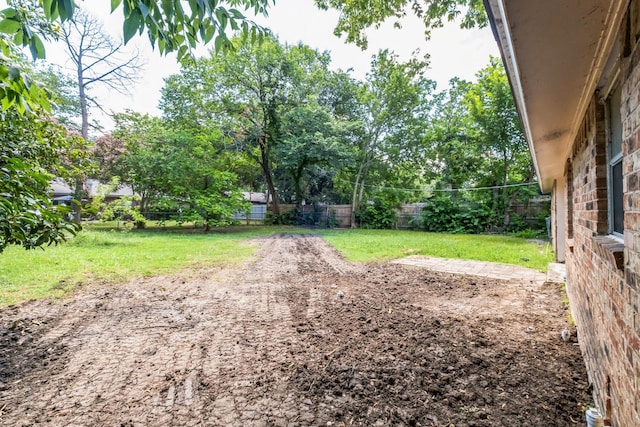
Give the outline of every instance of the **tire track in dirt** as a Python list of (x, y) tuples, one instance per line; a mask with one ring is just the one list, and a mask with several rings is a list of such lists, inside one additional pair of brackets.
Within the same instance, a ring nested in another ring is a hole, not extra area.
[(60, 316), (60, 320), (39, 339), (38, 347), (48, 347), (59, 341), (65, 349), (55, 366), (36, 368), (0, 395), (0, 406), (6, 405), (1, 425), (29, 425), (33, 423), (49, 425), (195, 425), (286, 424), (288, 420), (304, 418), (297, 409), (300, 403), (287, 394), (287, 355), (300, 343), (292, 320), (304, 315), (314, 300), (308, 297), (303, 310), (287, 296), (295, 292), (290, 285), (294, 278), (307, 273), (334, 269), (341, 272), (350, 268), (320, 237), (281, 236), (264, 240), (255, 261), (239, 272), (225, 271), (218, 273), (225, 280), (169, 278), (165, 277), (128, 283), (120, 289), (81, 296), (64, 306), (49, 306), (53, 316)]

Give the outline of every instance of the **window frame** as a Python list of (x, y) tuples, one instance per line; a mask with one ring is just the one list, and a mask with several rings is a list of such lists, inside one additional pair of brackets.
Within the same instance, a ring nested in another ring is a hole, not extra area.
[[(607, 177), (608, 232), (610, 236), (622, 241), (624, 236), (624, 194), (623, 185), (624, 175), (622, 167), (623, 165), (623, 154), (622, 150), (623, 136), (622, 119), (620, 110), (622, 105), (621, 84), (616, 78), (607, 94), (605, 102), (606, 107), (607, 127), (606, 153), (607, 159), (606, 163)], [(614, 168), (620, 164), (620, 199), (618, 204), (615, 203), (614, 196), (614, 184), (615, 186)], [(618, 209), (622, 209), (622, 230), (616, 230), (616, 215)], [(615, 108), (618, 112), (617, 117), (619, 121), (617, 129), (613, 125)], [(616, 140), (619, 137), (619, 152), (614, 152)], [(615, 130), (619, 132), (619, 135), (614, 135)]]

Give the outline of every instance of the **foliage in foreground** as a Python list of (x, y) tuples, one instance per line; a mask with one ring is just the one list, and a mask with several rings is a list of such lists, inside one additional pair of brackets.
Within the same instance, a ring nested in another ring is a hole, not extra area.
[(65, 214), (69, 211), (66, 207), (54, 206), (47, 193), (52, 177), (60, 177), (71, 178), (79, 172), (74, 166), (86, 156), (84, 140), (69, 132), (50, 117), (33, 114), (19, 114), (15, 108), (4, 111), (0, 111), (0, 253), (10, 244), (20, 245), (28, 249), (46, 245), (57, 244), (79, 230), (78, 226), (66, 220)]

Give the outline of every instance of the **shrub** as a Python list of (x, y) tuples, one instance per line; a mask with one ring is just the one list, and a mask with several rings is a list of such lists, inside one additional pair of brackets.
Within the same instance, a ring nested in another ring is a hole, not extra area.
[(422, 227), (425, 231), (436, 232), (467, 233), (479, 233), (485, 231), (489, 223), (490, 213), (484, 205), (464, 200), (454, 200), (450, 195), (440, 193), (433, 197), (425, 204), (420, 217)]
[(282, 213), (278, 215), (275, 214), (271, 211), (267, 211), (264, 222), (267, 225), (293, 225), (296, 218), (296, 209), (290, 210)]
[(421, 214), (421, 223), (422, 227), (425, 231), (436, 232), (451, 232), (455, 228), (453, 220), (454, 216), (458, 214), (458, 207), (448, 195), (440, 193), (430, 199), (425, 205)]
[(391, 202), (381, 198), (376, 198), (373, 204), (367, 204), (356, 212), (356, 220), (360, 227), (371, 229), (387, 229), (392, 228), (397, 221), (397, 216), (396, 207), (391, 204)]
[(340, 225), (340, 221), (337, 218), (335, 209), (331, 209), (328, 213), (326, 227), (332, 229), (337, 227)]

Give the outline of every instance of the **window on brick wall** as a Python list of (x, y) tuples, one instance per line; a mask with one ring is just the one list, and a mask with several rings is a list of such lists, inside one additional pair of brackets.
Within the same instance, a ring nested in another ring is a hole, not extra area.
[(610, 94), (606, 102), (608, 114), (608, 132), (607, 155), (608, 162), (607, 173), (608, 196), (609, 210), (609, 232), (614, 235), (622, 237), (624, 229), (623, 186), (622, 153), (622, 136), (621, 99), (621, 85), (618, 85)]
[(566, 166), (565, 172), (566, 184), (566, 200), (567, 206), (566, 227), (567, 239), (573, 239), (574, 230), (573, 229), (573, 214), (574, 210), (573, 195), (573, 166), (570, 160), (568, 160)]

